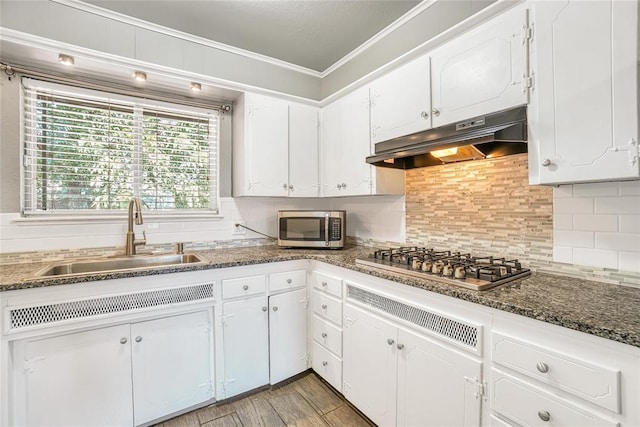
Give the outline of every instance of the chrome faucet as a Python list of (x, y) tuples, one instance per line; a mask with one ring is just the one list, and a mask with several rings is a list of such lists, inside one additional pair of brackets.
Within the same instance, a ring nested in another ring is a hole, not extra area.
[(137, 240), (135, 238), (135, 234), (133, 230), (134, 211), (133, 210), (135, 205), (135, 222), (137, 226), (143, 224), (140, 201), (137, 197), (133, 197), (129, 203), (128, 210), (128, 230), (126, 236), (125, 255), (130, 256), (136, 254), (136, 246), (146, 244), (146, 235), (143, 230), (143, 239)]

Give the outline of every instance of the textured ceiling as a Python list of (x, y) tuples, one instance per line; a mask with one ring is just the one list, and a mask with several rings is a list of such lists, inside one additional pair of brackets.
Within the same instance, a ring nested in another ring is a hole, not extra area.
[(317, 71), (323, 71), (400, 17), (419, 3), (419, 1), (397, 0), (278, 0), (274, 1), (218, 0), (85, 0), (85, 2), (140, 19), (211, 40), (271, 57)]

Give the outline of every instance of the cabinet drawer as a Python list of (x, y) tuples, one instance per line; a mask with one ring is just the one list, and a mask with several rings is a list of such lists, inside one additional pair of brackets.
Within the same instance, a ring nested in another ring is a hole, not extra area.
[(342, 282), (340, 279), (315, 272), (315, 278), (314, 287), (334, 295), (341, 299), (342, 296)]
[(519, 424), (529, 426), (545, 426), (549, 425), (562, 426), (615, 426), (619, 424), (601, 418), (575, 406), (570, 402), (556, 397), (535, 386), (527, 384), (492, 368), (491, 393), (491, 408), (495, 411)]
[(313, 339), (339, 357), (342, 357), (342, 330), (338, 327), (330, 323), (315, 315), (313, 317)]
[(337, 357), (321, 346), (317, 343), (313, 342), (312, 363), (313, 370), (324, 379), (339, 392), (342, 392), (342, 360)]
[(306, 270), (298, 270), (290, 272), (274, 273), (269, 275), (269, 290), (274, 291), (290, 289), (295, 288), (302, 287), (306, 285)]
[(335, 323), (340, 327), (342, 324), (342, 301), (318, 292), (314, 290), (313, 293), (313, 312)]
[(233, 279), (222, 280), (222, 294), (223, 298), (231, 298), (252, 295), (266, 292), (266, 282), (264, 274), (259, 276), (255, 276)]
[(620, 371), (606, 367), (599, 366), (570, 355), (558, 353), (548, 349), (495, 332), (492, 334), (493, 362), (502, 365), (563, 390), (581, 398), (616, 412), (620, 412)]

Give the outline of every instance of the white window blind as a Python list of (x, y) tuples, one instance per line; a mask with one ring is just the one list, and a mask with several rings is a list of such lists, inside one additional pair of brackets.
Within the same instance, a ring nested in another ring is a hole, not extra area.
[(23, 78), (24, 98), (24, 149), (23, 210), (25, 214), (109, 212), (126, 209), (131, 197), (139, 197), (146, 211), (172, 213), (217, 212), (218, 186), (218, 111), (158, 102)]

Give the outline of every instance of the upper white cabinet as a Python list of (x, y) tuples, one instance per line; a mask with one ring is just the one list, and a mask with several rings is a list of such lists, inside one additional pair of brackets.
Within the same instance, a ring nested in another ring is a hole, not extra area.
[(429, 56), (423, 56), (404, 65), (375, 80), (370, 86), (371, 108), (371, 139), (374, 144), (383, 141), (429, 129), (431, 125), (431, 110), (430, 61)]
[(366, 86), (345, 96), (325, 107), (322, 111), (322, 156), (321, 161), (322, 195), (327, 196), (341, 196), (371, 194), (371, 186), (372, 167), (364, 161), (371, 151), (369, 128), (369, 90)]
[(233, 196), (288, 196), (311, 197), (318, 196), (318, 108), (290, 103), (280, 99), (250, 93), (246, 93), (235, 103), (233, 122)]
[(638, 1), (582, 1), (568, 0), (551, 2), (533, 2), (535, 31), (532, 46), (536, 98), (532, 100), (529, 117), (530, 131), (529, 168), (531, 184), (553, 184), (636, 178), (640, 177), (638, 154)]
[(527, 10), (522, 7), (518, 7), (474, 29), (437, 49), (431, 55), (432, 101), (432, 123), (435, 127), (528, 103), (528, 49)]
[(289, 183), (288, 190), (291, 197), (317, 197), (319, 193), (319, 159), (318, 155), (319, 133), (319, 109), (315, 107), (290, 103), (289, 108)]
[(370, 110), (369, 87), (362, 87), (323, 108), (321, 112), (322, 133), (321, 140), (321, 172), (322, 196), (345, 196), (379, 194), (404, 194), (404, 171), (384, 168), (375, 168), (367, 163), (365, 159), (373, 151), (370, 136)]

